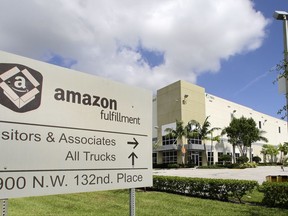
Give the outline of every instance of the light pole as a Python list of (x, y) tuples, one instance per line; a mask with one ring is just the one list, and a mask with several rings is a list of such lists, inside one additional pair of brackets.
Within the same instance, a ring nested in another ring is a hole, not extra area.
[[(288, 13), (285, 11), (275, 11), (273, 15), (274, 18), (278, 20), (283, 20), (283, 30), (284, 48), (284, 64), (285, 72), (284, 70), (285, 77), (284, 75), (285, 81), (285, 85), (286, 107), (286, 113), (285, 113), (287, 116), (288, 106), (288, 82), (287, 78), (288, 70), (287, 66), (288, 60)], [(287, 119), (288, 121), (288, 118)]]

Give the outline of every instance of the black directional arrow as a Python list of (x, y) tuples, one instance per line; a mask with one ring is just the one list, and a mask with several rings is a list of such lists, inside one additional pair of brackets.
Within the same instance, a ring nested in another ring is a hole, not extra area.
[(134, 145), (133, 149), (135, 149), (138, 145), (139, 144), (137, 140), (134, 138), (132, 139), (135, 141), (128, 141), (127, 144), (132, 145)]
[(134, 163), (135, 161), (135, 157), (138, 158), (136, 154), (133, 152), (129, 155), (128, 159), (132, 157), (132, 165), (133, 167), (135, 163)]

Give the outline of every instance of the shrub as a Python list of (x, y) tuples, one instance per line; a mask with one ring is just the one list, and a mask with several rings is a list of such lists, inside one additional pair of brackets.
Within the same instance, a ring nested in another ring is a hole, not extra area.
[(180, 164), (153, 164), (153, 168), (167, 169), (172, 168), (179, 168), (180, 166)]
[(261, 189), (260, 191), (264, 193), (264, 197), (262, 201), (263, 204), (268, 206), (271, 207), (288, 208), (288, 182), (264, 182), (261, 187)]
[(171, 169), (172, 168), (176, 169), (174, 168), (179, 168), (180, 167), (179, 164), (168, 164), (168, 167), (166, 167)]
[(241, 156), (237, 159), (237, 163), (244, 164), (242, 163), (247, 163), (249, 160), (250, 159), (246, 156)]
[(157, 168), (164, 169), (168, 167), (168, 165), (166, 164), (153, 164), (153, 168)]
[(222, 155), (217, 159), (224, 162), (225, 165), (227, 162), (231, 162), (232, 160), (232, 155), (222, 154), (224, 155)]
[(248, 163), (239, 164), (239, 168), (256, 168), (257, 166), (258, 165), (254, 162), (250, 163), (251, 162), (246, 162)]
[(255, 155), (252, 159), (252, 161), (257, 163), (261, 162), (262, 159), (260, 158), (262, 157), (256, 156)]
[(242, 197), (247, 193), (252, 191), (258, 185), (258, 181), (238, 180), (216, 179), (194, 178), (181, 177), (167, 176), (153, 176), (153, 185), (152, 189), (160, 191), (164, 191), (172, 193), (184, 194), (189, 196), (205, 198), (214, 199), (225, 201), (230, 200), (228, 198), (237, 199), (241, 202)]
[(185, 167), (189, 168), (193, 168), (197, 166), (193, 163), (187, 163), (189, 164), (185, 164)]
[(262, 166), (276, 166), (278, 164), (274, 163), (260, 163), (257, 165)]
[(201, 166), (198, 167), (198, 169), (223, 169), (227, 168), (223, 165), (219, 165), (215, 164), (215, 165)]
[(240, 165), (236, 163), (232, 164), (229, 164), (225, 167), (232, 169), (239, 169), (240, 167)]

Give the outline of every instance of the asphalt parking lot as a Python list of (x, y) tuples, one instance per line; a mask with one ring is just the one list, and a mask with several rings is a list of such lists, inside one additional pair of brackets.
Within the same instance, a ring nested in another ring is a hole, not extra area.
[(266, 176), (273, 175), (283, 175), (288, 176), (288, 167), (285, 167), (283, 172), (280, 166), (268, 166), (264, 167), (261, 166), (256, 168), (236, 169), (197, 169), (193, 168), (175, 169), (154, 169), (153, 171), (153, 175), (174, 176), (191, 177), (208, 178), (229, 179), (250, 180), (254, 180), (258, 181), (259, 184), (262, 184), (265, 180), (266, 182)]

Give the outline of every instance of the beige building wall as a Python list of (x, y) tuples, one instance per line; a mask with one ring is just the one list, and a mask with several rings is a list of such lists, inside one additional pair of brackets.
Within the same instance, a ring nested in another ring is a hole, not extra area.
[(181, 109), (182, 113), (181, 118), (185, 125), (191, 120), (195, 120), (202, 124), (204, 121), (206, 117), (205, 98), (205, 89), (199, 86), (183, 81), (181, 81), (181, 99), (182, 97)]
[[(196, 120), (201, 123), (203, 123), (205, 119), (205, 89), (196, 85), (183, 81), (178, 81), (156, 91), (157, 93), (157, 97), (156, 101), (157, 107), (157, 122), (158, 142), (161, 146), (163, 133), (163, 126), (176, 122), (177, 119), (183, 121), (183, 125), (187, 125), (190, 120)], [(181, 163), (181, 153), (179, 150), (178, 155), (178, 163)], [(162, 157), (159, 153), (158, 159), (158, 163), (162, 163)], [(182, 143), (187, 144), (187, 140), (182, 139)]]
[[(209, 116), (209, 121), (213, 127), (218, 127), (223, 128), (228, 126), (231, 121), (232, 117), (239, 118), (243, 116), (247, 118), (252, 118), (256, 123), (257, 127), (266, 133), (261, 134), (268, 139), (268, 142), (259, 141), (253, 144), (252, 145), (252, 150), (253, 156), (257, 156), (261, 157), (263, 163), (263, 155), (260, 153), (262, 149), (263, 144), (271, 144), (276, 146), (280, 143), (288, 142), (287, 122), (283, 120), (264, 114), (247, 107), (241, 105), (218, 97), (210, 94), (206, 94), (205, 101), (206, 99), (206, 115)], [(225, 140), (225, 141), (214, 145), (214, 152), (232, 153), (232, 145)], [(222, 130), (215, 132), (215, 136), (220, 134)], [(239, 153), (239, 151), (236, 147), (236, 153)], [(224, 138), (228, 139), (225, 135)], [(218, 159), (217, 156), (216, 154), (216, 159)], [(207, 147), (210, 148), (211, 145)], [(280, 156), (279, 153), (278, 160)]]
[(157, 122), (159, 126), (175, 122), (177, 120), (182, 120), (185, 126), (191, 119), (196, 120), (200, 122), (200, 123), (204, 122), (205, 118), (205, 89), (196, 85), (183, 81), (178, 81), (165, 87), (157, 91), (157, 114), (158, 120)]
[[(162, 143), (162, 138), (165, 127), (169, 127), (174, 124), (175, 125), (176, 120), (182, 120), (185, 126), (190, 120), (195, 120), (202, 124), (207, 116), (209, 116), (208, 120), (211, 124), (211, 127), (219, 127), (222, 129), (228, 126), (233, 116), (239, 118), (243, 116), (247, 118), (252, 117), (260, 129), (267, 132), (263, 135), (269, 140), (268, 144), (277, 145), (288, 141), (287, 122), (264, 114), (256, 111), (252, 109), (207, 93), (205, 93), (205, 89), (199, 86), (183, 81), (178, 81), (158, 90), (156, 96), (153, 101), (153, 132), (154, 142), (157, 142), (161, 147)], [(202, 152), (202, 161), (204, 165), (207, 164), (207, 152), (214, 152), (214, 162), (218, 160), (218, 152), (228, 153), (232, 153), (232, 145), (227, 142), (227, 137), (222, 137), (222, 141), (218, 143), (205, 140), (206, 152)], [(263, 157), (260, 152), (262, 148), (263, 142), (258, 142), (253, 144), (253, 155)], [(166, 148), (162, 148), (162, 150), (157, 152), (157, 163), (161, 164), (163, 160), (161, 151)], [(178, 163), (181, 163), (181, 152), (178, 150)], [(214, 132), (213, 136), (219, 135), (222, 131)], [(186, 140), (182, 140), (184, 144), (188, 144)], [(239, 152), (236, 147), (236, 153), (240, 153)]]

